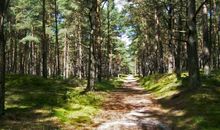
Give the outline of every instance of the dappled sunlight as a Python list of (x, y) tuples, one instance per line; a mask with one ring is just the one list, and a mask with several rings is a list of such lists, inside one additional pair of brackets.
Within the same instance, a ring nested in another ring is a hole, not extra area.
[[(6, 103), (6, 113), (4, 117), (0, 119), (1, 128), (10, 129), (56, 129), (60, 129), (64, 128), (68, 123), (71, 129), (75, 129), (79, 127), (86, 127), (81, 124), (87, 125), (92, 123), (92, 119), (99, 111), (103, 101), (106, 94), (105, 92), (90, 92), (81, 96), (80, 92), (83, 91), (83, 87), (77, 87), (79, 86), (83, 86), (85, 82), (81, 82), (74, 80), (59, 80), (45, 79), (35, 76), (23, 76), (11, 75), (6, 78), (11, 80), (7, 82), (6, 96), (7, 94)], [(110, 82), (106, 84), (112, 85)]]
[(102, 111), (100, 115), (95, 118), (95, 123), (98, 124), (98, 130), (112, 130), (112, 128), (119, 129), (129, 129), (133, 130), (146, 129), (150, 128), (154, 130), (158, 129), (169, 130), (167, 126), (159, 121), (163, 121), (163, 115), (164, 115), (166, 111), (160, 108), (160, 106), (152, 99), (150, 94), (142, 88), (140, 88), (138, 83), (136, 79), (131, 75), (129, 75), (124, 83), (122, 88), (119, 88), (111, 92), (108, 99), (103, 105), (104, 111)]
[(40, 109), (21, 108), (19, 108), (13, 107), (15, 108), (11, 108), (7, 109), (5, 116), (0, 120), (0, 126), (1, 124), (2, 128), (9, 129), (57, 129), (59, 128), (58, 121), (56, 118), (52, 117), (51, 116), (50, 112), (48, 110)]
[(26, 130), (30, 129), (63, 130), (220, 130), (220, 0), (13, 0), (0, 0), (0, 130)]
[[(214, 72), (216, 73), (212, 73), (213, 76), (208, 77), (202, 76), (203, 82), (203, 86), (193, 90), (188, 87), (186, 81), (188, 80), (184, 73), (183, 75), (179, 80), (173, 75), (168, 74), (163, 76), (158, 75), (158, 76), (153, 75), (145, 78), (141, 79), (141, 83), (146, 90), (156, 98), (163, 108), (167, 110), (166, 114), (164, 116), (168, 119), (172, 120), (172, 124), (174, 124), (174, 129), (208, 129), (213, 130), (219, 127), (219, 122), (220, 104), (219, 100), (220, 98), (220, 94), (219, 87), (216, 86), (215, 87), (219, 73)], [(210, 82), (214, 80), (216, 82)]]

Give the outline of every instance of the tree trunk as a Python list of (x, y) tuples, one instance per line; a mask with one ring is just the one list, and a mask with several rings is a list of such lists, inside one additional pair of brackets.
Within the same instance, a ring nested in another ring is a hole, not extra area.
[(4, 37), (4, 14), (7, 8), (7, 6), (9, 2), (10, 1), (2, 0), (0, 2), (0, 116), (4, 114), (5, 104), (5, 45), (6, 43)]
[(209, 37), (208, 22), (208, 11), (207, 6), (205, 3), (203, 6), (203, 48), (204, 60), (203, 58), (204, 62), (203, 60), (204, 71), (205, 75), (209, 75), (210, 73), (211, 62), (210, 59), (211, 61), (210, 52), (210, 48)]
[(78, 40), (78, 52), (77, 63), (77, 67), (78, 71), (77, 69), (78, 73), (77, 71), (79, 79), (82, 79), (82, 67), (83, 69), (82, 64), (82, 33), (81, 35), (82, 31), (81, 19), (81, 15), (80, 17), (81, 14), (79, 14), (78, 19), (78, 28), (77, 32)]
[(163, 47), (161, 39), (161, 36), (160, 23), (158, 16), (158, 11), (156, 8), (155, 12), (155, 16), (156, 26), (156, 40), (157, 44), (158, 48), (157, 46), (159, 53), (159, 61), (158, 59), (159, 66), (159, 70), (158, 68), (159, 72), (160, 73), (164, 73), (164, 58), (163, 54), (164, 56), (163, 51)]
[[(5, 44), (3, 30), (3, 19), (4, 21), (3, 14), (2, 7), (1, 7), (0, 14), (0, 114), (1, 116), (4, 112), (5, 104), (4, 106), (5, 98)], [(1, 4), (0, 7), (1, 6), (2, 6)]]
[(210, 0), (210, 11), (209, 9), (210, 14), (209, 25), (210, 26), (209, 31), (209, 45), (208, 43), (209, 54), (210, 68), (210, 72), (213, 68), (213, 56), (212, 52), (213, 40), (214, 40), (212, 35), (213, 33), (213, 0)]
[(172, 2), (171, 0), (169, 2), (170, 4), (169, 5), (168, 12), (169, 16), (168, 27), (169, 31), (168, 29), (169, 37), (169, 48), (170, 52), (168, 58), (168, 73), (173, 73), (174, 71), (174, 65), (175, 67), (174, 63), (175, 65), (174, 56), (175, 53), (174, 48), (175, 50), (173, 43), (173, 14), (174, 16), (173, 11), (174, 13), (173, 9), (174, 11), (173, 7)]
[(95, 34), (95, 42), (97, 42), (93, 45), (97, 45), (97, 47), (98, 51), (97, 49), (98, 56), (97, 54), (98, 58), (98, 67), (97, 65), (98, 69), (97, 67), (98, 71), (97, 76), (98, 77), (98, 81), (101, 82), (102, 78), (102, 59), (103, 61), (102, 56), (102, 52), (101, 48), (102, 49), (101, 34), (101, 28), (100, 13), (100, 6), (99, 8), (100, 3), (99, 0), (96, 0), (96, 8), (95, 19), (95, 23), (94, 21), (96, 28), (94, 32)]
[[(15, 36), (14, 45), (14, 52), (13, 56), (14, 54), (13, 61), (13, 72), (16, 73), (17, 73), (17, 39)], [(17, 35), (17, 33), (14, 34)]]
[(111, 27), (110, 14), (110, 5), (112, 1), (110, 0), (108, 1), (107, 12), (107, 48), (108, 62), (108, 72), (107, 76), (108, 78), (112, 77), (112, 55), (113, 57), (111, 46), (111, 37), (110, 30), (111, 32), (110, 27)]
[[(176, 54), (175, 59), (175, 72), (177, 77), (180, 78), (181, 76), (181, 46), (182, 34), (180, 31), (178, 34), (178, 39), (179, 39), (177, 43), (176, 53), (175, 51)], [(178, 23), (179, 27), (178, 25), (178, 30), (181, 31), (182, 29), (182, 18), (180, 14), (179, 16)]]
[(43, 12), (42, 27), (43, 32), (42, 37), (42, 61), (43, 75), (44, 78), (47, 78), (48, 73), (47, 70), (47, 51), (48, 51), (47, 47), (46, 32), (46, 5), (45, 0), (43, 0), (43, 4), (42, 6)]
[(216, 31), (217, 29), (216, 33), (217, 37), (217, 42), (216, 40), (217, 44), (216, 42), (217, 45), (216, 50), (217, 54), (216, 52), (217, 64), (217, 69), (219, 69), (220, 67), (220, 34), (219, 36), (220, 32), (220, 7), (219, 9), (220, 5), (220, 1), (218, 1), (216, 0), (215, 3), (216, 18)]
[(92, 7), (90, 9), (90, 15), (89, 17), (91, 29), (90, 38), (89, 53), (89, 57), (88, 74), (88, 79), (86, 91), (92, 91), (94, 90), (95, 78), (95, 66), (94, 51), (94, 47), (97, 42), (96, 39), (97, 41), (97, 35), (98, 35), (97, 31), (98, 27), (97, 28), (97, 23), (96, 23), (98, 19), (95, 18), (97, 18), (96, 14), (97, 16), (98, 1), (96, 0), (92, 0)]
[(187, 49), (188, 55), (188, 63), (189, 79), (189, 83), (190, 87), (199, 87), (201, 85), (200, 82), (200, 76), (199, 72), (198, 57), (197, 46), (198, 42), (197, 38), (196, 21), (196, 16), (195, 18), (196, 12), (196, 7), (195, 0), (188, 0), (188, 28), (189, 32), (188, 37)]
[(56, 54), (56, 72), (58, 73), (55, 73), (59, 76), (61, 72), (60, 69), (60, 59), (59, 44), (59, 39), (58, 32), (59, 34), (58, 25), (58, 11), (57, 0), (55, 0), (55, 35), (56, 39), (55, 37), (56, 43), (56, 48), (55, 46)]
[(64, 57), (63, 61), (64, 59), (63, 63), (63, 68), (64, 66), (63, 70), (63, 74), (64, 78), (65, 79), (69, 78), (69, 45), (67, 39), (67, 31), (65, 35), (64, 48), (64, 49), (63, 51), (64, 55), (63, 59)]

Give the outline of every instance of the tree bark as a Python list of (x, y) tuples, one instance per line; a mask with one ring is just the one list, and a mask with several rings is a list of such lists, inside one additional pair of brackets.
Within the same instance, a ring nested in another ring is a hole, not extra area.
[(208, 75), (210, 74), (211, 60), (210, 53), (211, 51), (210, 52), (211, 47), (210, 49), (209, 37), (208, 22), (208, 11), (207, 6), (205, 3), (203, 6), (203, 52), (204, 56), (203, 60), (204, 72), (207, 76)]
[(158, 16), (158, 11), (156, 8), (155, 12), (155, 16), (156, 26), (156, 38), (157, 46), (159, 47), (157, 47), (159, 51), (159, 61), (158, 59), (159, 65), (159, 70), (158, 68), (159, 72), (160, 73), (164, 73), (164, 60), (163, 47), (161, 39), (161, 36), (160, 23)]
[(107, 76), (108, 78), (112, 77), (112, 56), (113, 54), (112, 55), (111, 42), (111, 37), (110, 30), (111, 32), (110, 27), (111, 27), (110, 14), (110, 5), (112, 1), (110, 0), (108, 1), (107, 12), (107, 47), (108, 61), (108, 72)]
[[(180, 78), (181, 76), (181, 45), (182, 41), (181, 43), (182, 35), (182, 34), (180, 31), (178, 34), (178, 39), (179, 39), (177, 43), (176, 53), (175, 51), (176, 54), (175, 59), (175, 72), (177, 77)], [(179, 31), (182, 30), (182, 19), (181, 15), (179, 15), (178, 24), (179, 25), (178, 28)]]
[(58, 73), (55, 73), (59, 76), (61, 72), (60, 67), (60, 58), (59, 43), (59, 37), (58, 32), (59, 34), (58, 23), (58, 11), (57, 0), (55, 0), (55, 34), (56, 46), (56, 50), (55, 48), (56, 52), (56, 72)]
[(79, 79), (82, 79), (82, 34), (81, 36), (82, 31), (82, 27), (80, 21), (81, 23), (81, 18), (79, 18), (79, 22), (78, 35), (78, 40), (79, 44), (78, 42), (78, 50), (79, 48), (78, 52), (79, 54), (78, 61), (78, 75)]
[(173, 0), (169, 0), (169, 5), (168, 12), (169, 16), (168, 25), (169, 41), (169, 44), (168, 44), (170, 52), (168, 58), (168, 73), (173, 73), (174, 71), (175, 63), (175, 59), (174, 57), (175, 53), (174, 48), (175, 50), (173, 43), (173, 17), (174, 13), (173, 15), (174, 11), (172, 1)]
[(47, 70), (47, 57), (48, 59), (47, 54), (48, 50), (46, 37), (46, 5), (45, 0), (43, 0), (43, 4), (42, 6), (43, 12), (42, 27), (43, 34), (42, 35), (42, 60), (43, 76), (45, 78), (47, 78), (48, 73)]
[[(180, 31), (184, 30), (183, 29), (182, 16), (183, 15), (179, 14), (178, 19), (178, 31), (179, 31), (178, 35), (178, 39), (179, 39), (177, 43), (176, 53), (175, 62), (175, 72), (178, 78), (182, 77), (181, 76), (181, 48), (182, 44), (181, 46), (183, 35)], [(184, 11), (183, 10), (182, 6), (180, 8), (180, 12)], [(182, 4), (183, 6), (183, 2), (184, 1), (180, 0), (181, 6)]]
[(92, 91), (94, 90), (95, 78), (95, 66), (94, 51), (94, 47), (97, 42), (96, 39), (97, 41), (97, 29), (98, 29), (97, 25), (96, 21), (97, 23), (97, 16), (96, 16), (98, 5), (98, 1), (96, 0), (92, 0), (91, 4), (92, 4), (91, 8), (90, 9), (90, 15), (89, 17), (91, 30), (90, 34), (90, 38), (89, 53), (89, 57), (88, 74), (88, 79), (86, 91)]
[(198, 61), (198, 57), (197, 46), (198, 42), (197, 38), (196, 21), (196, 17), (193, 15), (196, 15), (196, 5), (195, 0), (188, 0), (188, 28), (189, 32), (188, 37), (187, 49), (188, 55), (188, 63), (189, 79), (189, 83), (190, 87), (194, 87), (192, 88), (199, 87), (201, 85), (200, 80), (199, 68)]
[(4, 37), (4, 18), (5, 12), (7, 8), (9, 1), (5, 0), (1, 0), (0, 3), (0, 116), (4, 114), (5, 104), (5, 45), (6, 43)]

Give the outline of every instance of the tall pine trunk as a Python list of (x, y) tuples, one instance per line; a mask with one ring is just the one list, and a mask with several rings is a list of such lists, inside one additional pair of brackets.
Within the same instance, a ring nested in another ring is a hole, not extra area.
[(5, 104), (5, 45), (6, 43), (4, 37), (4, 18), (5, 12), (7, 8), (9, 1), (5, 0), (1, 0), (0, 3), (0, 116), (4, 114)]
[(90, 91), (94, 90), (95, 78), (95, 63), (94, 54), (95, 56), (94, 51), (94, 47), (97, 43), (97, 37), (98, 33), (96, 32), (98, 32), (97, 21), (98, 20), (96, 15), (97, 15), (98, 1), (96, 0), (92, 0), (90, 11), (90, 17), (89, 15), (90, 23), (91, 30), (90, 37), (89, 53), (89, 57), (88, 72), (88, 79), (86, 91)]
[(60, 67), (60, 58), (59, 43), (59, 37), (58, 32), (59, 34), (58, 25), (58, 11), (57, 0), (55, 0), (55, 12), (54, 10), (55, 14), (55, 34), (56, 48), (55, 46), (56, 54), (56, 69), (55, 67), (56, 71), (56, 74), (59, 76), (61, 72)]
[(210, 49), (209, 37), (208, 22), (208, 11), (207, 6), (205, 3), (203, 6), (203, 42), (204, 48), (203, 46), (204, 60), (203, 58), (204, 62), (203, 60), (204, 65), (203, 63), (204, 69), (204, 73), (207, 75), (211, 74), (210, 73), (211, 62), (210, 51), (211, 47)]
[(43, 73), (43, 77), (46, 78), (47, 78), (48, 73), (47, 70), (47, 51), (48, 51), (47, 47), (46, 32), (46, 5), (45, 0), (43, 0), (42, 10), (43, 12), (42, 27), (43, 34), (42, 35), (42, 61)]
[(4, 104), (5, 100), (5, 44), (3, 30), (3, 19), (4, 21), (3, 14), (3, 8), (1, 4), (0, 7), (0, 114), (1, 116), (4, 112), (4, 108), (5, 108)]
[(195, 0), (188, 0), (188, 30), (189, 30), (187, 47), (188, 57), (188, 63), (189, 79), (189, 83), (190, 87), (194, 87), (192, 88), (199, 87), (201, 85), (200, 82), (200, 76), (199, 72), (198, 57), (197, 46), (198, 42), (197, 38), (196, 21), (196, 16), (195, 18), (196, 12), (196, 4)]
[(158, 15), (158, 9), (155, 10), (155, 15), (156, 29), (156, 34), (155, 38), (157, 43), (157, 47), (159, 52), (158, 61), (158, 65), (159, 63), (158, 67), (159, 67), (158, 69), (159, 73), (164, 73), (164, 60), (163, 47), (161, 39), (161, 32), (160, 23)]

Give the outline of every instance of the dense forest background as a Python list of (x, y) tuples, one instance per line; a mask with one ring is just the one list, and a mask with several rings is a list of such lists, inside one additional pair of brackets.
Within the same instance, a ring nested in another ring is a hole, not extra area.
[[(7, 0), (1, 0), (0, 5), (0, 115), (3, 113), (5, 96), (5, 74), (36, 75), (46, 78), (63, 79), (75, 78), (78, 79), (87, 79), (87, 84), (86, 91), (95, 90), (94, 86), (96, 82), (100, 82), (104, 79), (109, 79), (122, 73), (127, 74), (131, 73), (135, 75), (146, 76), (158, 73), (174, 73), (180, 78), (182, 72), (188, 72), (188, 79), (189, 86), (193, 89), (201, 86), (201, 73), (207, 76), (214, 70), (219, 69), (220, 65), (220, 2), (217, 0), (134, 0), (126, 1), (127, 4), (120, 10), (114, 0), (52, 0), (48, 1), (44, 0), (17, 0), (13, 1)], [(121, 38), (126, 35), (130, 39), (131, 44), (127, 43)]]

